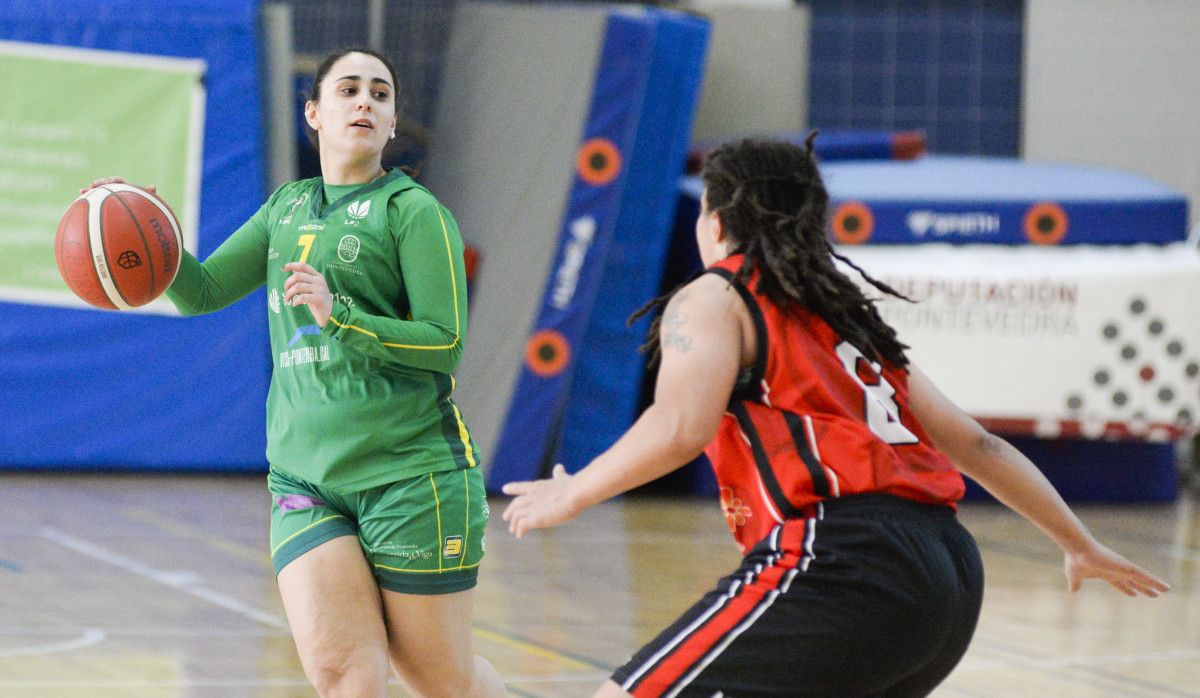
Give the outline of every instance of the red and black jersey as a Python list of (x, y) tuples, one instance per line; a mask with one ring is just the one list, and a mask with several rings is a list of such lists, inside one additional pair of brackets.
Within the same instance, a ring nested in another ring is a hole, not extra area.
[(715, 264), (708, 271), (730, 280), (745, 302), (756, 327), (758, 357), (752, 367), (740, 377), (719, 430), (705, 450), (715, 469), (726, 520), (744, 552), (786, 519), (801, 518), (816, 502), (851, 494), (874, 492), (887, 493), (924, 503), (953, 505), (964, 493), (964, 481), (949, 459), (931, 445), (927, 434), (909, 409), (907, 371), (868, 360), (817, 315), (805, 308), (783, 310), (765, 296), (752, 291), (757, 277), (752, 277), (748, 288), (733, 279), (743, 255), (735, 255)]

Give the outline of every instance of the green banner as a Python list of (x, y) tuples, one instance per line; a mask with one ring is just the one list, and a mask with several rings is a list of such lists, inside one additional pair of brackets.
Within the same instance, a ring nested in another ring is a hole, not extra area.
[[(186, 247), (195, 252), (203, 126), (205, 65), (204, 61), (0, 41), (0, 74), (4, 88), (0, 106), (0, 260), (0, 300), (78, 307), (86, 305), (69, 291), (59, 275), (53, 253), (57, 223), (83, 186), (96, 179), (117, 175), (139, 185), (155, 185), (160, 196), (171, 205), (180, 220)], [(162, 300), (145, 307), (152, 312), (173, 312)]]

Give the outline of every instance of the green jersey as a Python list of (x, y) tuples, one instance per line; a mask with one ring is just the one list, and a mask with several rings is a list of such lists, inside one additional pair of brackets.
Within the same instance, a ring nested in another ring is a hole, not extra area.
[[(451, 374), (461, 357), (467, 329), (467, 302), (461, 238), (452, 215), (425, 189), (397, 169), (363, 185), (333, 186), (318, 178), (289, 183), (279, 188), (250, 220), (201, 263), (186, 253), (168, 296), (184, 314), (192, 315), (221, 309), (266, 283), (273, 370), (267, 402), (267, 457), (272, 466), (316, 485), (360, 490), (418, 474), (477, 466), (479, 455), (451, 395), (454, 384)], [(308, 307), (283, 304), (284, 264), (295, 261), (307, 262), (324, 275), (334, 299), (332, 317), (323, 329), (317, 325)]]

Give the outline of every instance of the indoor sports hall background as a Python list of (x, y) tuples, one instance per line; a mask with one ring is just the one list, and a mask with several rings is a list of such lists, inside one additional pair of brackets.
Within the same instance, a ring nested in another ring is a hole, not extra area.
[[(315, 172), (298, 115), (314, 61), (333, 46), (372, 45), (394, 56), (406, 79), (405, 151), (394, 160), (423, 164), (423, 179), (455, 212), (473, 256), (471, 341), (460, 370), (458, 400), (485, 454), (490, 486), (538, 474), (559, 460), (575, 470), (610, 443), (648, 401), (650, 378), (636, 349), (645, 326), (623, 322), (640, 304), (693, 270), (689, 224), (698, 191), (679, 177), (704, 149), (725, 138), (754, 133), (792, 134), (819, 127), (839, 242), (861, 245), (867, 267), (928, 297), (921, 310), (889, 311), (920, 361), (977, 416), (1039, 454), (1047, 447), (1072, 471), (1055, 480), (1079, 497), (1168, 499), (1175, 495), (1176, 445), (1187, 441), (1200, 410), (1199, 324), (1187, 307), (1196, 290), (1194, 245), (1185, 244), (1200, 180), (1193, 157), (1200, 135), (1190, 112), (1199, 88), (1183, 57), (1195, 52), (1184, 31), (1198, 20), (1186, 3), (1163, 2), (1145, 14), (1115, 0), (1094, 13), (1073, 2), (675, 2), (640, 4), (508, 2), (140, 2), (76, 1), (7, 3), (0, 11), (0, 56), (8, 99), (0, 109), (0, 242), (10, 262), (0, 273), (0, 317), (6, 356), (0, 367), (0, 465), (10, 468), (264, 470), (262, 412), (269, 368), (261, 292), (217, 315), (181, 320), (164, 300), (137, 314), (91, 310), (65, 291), (49, 255), (53, 227), (80, 183), (115, 172), (158, 186), (181, 213), (190, 249), (205, 255), (250, 214), (280, 180)], [(701, 464), (676, 477), (674, 487), (707, 492), (712, 483)]]
[[(311, 696), (284, 619), (266, 549), (265, 404), (271, 369), (264, 289), (214, 315), (182, 319), (165, 300), (127, 314), (88, 308), (64, 287), (53, 259), (56, 224), (84, 183), (112, 174), (155, 186), (180, 216), (188, 249), (204, 258), (284, 181), (320, 173), (300, 114), (313, 70), (328, 51), (357, 44), (385, 52), (399, 68), (405, 110), (391, 164), (420, 165), (420, 178), (455, 215), (468, 248), (470, 328), (454, 396), (482, 452), (489, 489), (544, 474), (557, 461), (576, 471), (611, 443), (652, 399), (653, 376), (637, 351), (647, 323), (625, 324), (633, 310), (698, 269), (693, 230), (701, 188), (695, 173), (704, 153), (727, 139), (757, 134), (802, 140), (812, 128), (831, 197), (830, 234), (845, 255), (919, 302), (880, 304), (920, 366), (972, 415), (1031, 455), (1099, 537), (1173, 583), (1172, 594), (1142, 604), (1096, 586), (1065, 594), (1058, 550), (1007, 509), (968, 501), (960, 515), (981, 544), (988, 574), (984, 613), (971, 652), (937, 695), (1200, 696), (1200, 524), (1196, 441), (1200, 418), (1200, 70), (1200, 7), (1195, 0), (667, 0), (653, 2), (436, 0), (0, 0), (0, 524), (0, 696)], [(517, 542), (493, 515), (474, 628), (476, 648), (496, 664), (513, 696), (588, 696), (612, 669), (736, 561), (703, 458), (642, 491), (607, 505), (560, 529)]]

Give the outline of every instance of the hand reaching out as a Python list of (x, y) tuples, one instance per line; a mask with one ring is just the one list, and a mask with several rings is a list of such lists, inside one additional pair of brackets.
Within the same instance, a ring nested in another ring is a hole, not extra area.
[(333, 299), (326, 280), (313, 266), (302, 262), (290, 262), (282, 268), (293, 273), (285, 280), (283, 302), (293, 306), (303, 304), (308, 306), (317, 324), (323, 328), (327, 323), (332, 312)]
[(510, 532), (520, 539), (528, 531), (557, 525), (571, 520), (581, 512), (573, 505), (570, 488), (573, 476), (567, 473), (564, 466), (560, 464), (554, 467), (551, 478), (533, 481), (513, 482), (503, 486), (502, 491), (506, 494), (515, 496), (503, 512), (503, 520), (508, 521)]
[(1155, 597), (1171, 588), (1165, 582), (1096, 541), (1087, 549), (1079, 552), (1067, 552), (1064, 562), (1064, 572), (1067, 578), (1069, 591), (1075, 592), (1079, 589), (1083, 580), (1089, 578), (1102, 579), (1123, 593), (1132, 597), (1141, 594), (1151, 597)]

